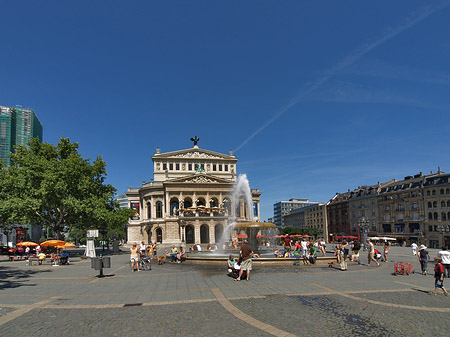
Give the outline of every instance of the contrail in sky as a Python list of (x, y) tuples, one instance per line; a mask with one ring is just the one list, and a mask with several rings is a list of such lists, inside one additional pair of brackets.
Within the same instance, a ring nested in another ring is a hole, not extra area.
[(450, 4), (450, 1), (446, 1), (436, 6), (428, 6), (413, 12), (401, 22), (399, 26), (387, 30), (383, 36), (372, 42), (363, 44), (358, 47), (350, 54), (338, 63), (322, 76), (318, 78), (306, 88), (302, 90), (285, 106), (275, 113), (273, 117), (267, 121), (240, 144), (233, 152), (237, 152), (249, 142), (292, 107), (295, 105), (303, 98), (314, 91), (340, 71), (345, 68), (353, 64), (368, 53), (383, 43), (415, 25), (425, 19), (432, 14), (446, 7)]

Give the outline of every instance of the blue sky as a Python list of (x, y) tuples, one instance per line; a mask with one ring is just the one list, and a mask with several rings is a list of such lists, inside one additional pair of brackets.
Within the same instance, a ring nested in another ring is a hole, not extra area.
[(273, 203), (295, 197), (308, 198), (313, 201), (326, 202), (336, 193), (358, 186), (437, 170), (450, 171), (450, 1), (131, 1), (2, 1), (0, 5), (0, 105), (13, 106), (17, 104), (34, 109), (44, 126), (44, 141), (55, 144), (61, 136), (79, 142), (82, 155), (87, 159), (102, 155), (107, 163), (108, 181), (122, 193), (129, 187), (137, 187), (152, 177), (152, 156), (158, 146), (164, 152), (192, 147), (190, 137), (198, 135), (199, 147), (223, 153), (233, 149), (239, 160), (238, 172), (247, 174), (252, 188), (260, 188), (262, 219), (273, 216)]

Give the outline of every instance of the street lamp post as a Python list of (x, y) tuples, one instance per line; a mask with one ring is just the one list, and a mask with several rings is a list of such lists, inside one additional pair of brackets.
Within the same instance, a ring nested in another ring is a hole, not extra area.
[(370, 222), (364, 218), (361, 218), (358, 222), (358, 226), (363, 233), (363, 238), (364, 250), (367, 250), (367, 246), (366, 241), (367, 243), (368, 227), (369, 229)]
[(447, 232), (450, 232), (450, 226), (448, 225), (446, 226), (442, 225), (438, 225), (437, 228), (440, 233), (441, 231), (442, 237), (442, 243), (441, 247), (443, 247), (445, 244), (444, 234)]

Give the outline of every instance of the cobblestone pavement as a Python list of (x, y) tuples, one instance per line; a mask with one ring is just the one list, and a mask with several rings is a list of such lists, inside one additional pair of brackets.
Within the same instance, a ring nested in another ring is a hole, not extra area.
[[(90, 268), (90, 261), (74, 258), (70, 266), (26, 266), (24, 261), (9, 262), (0, 257), (0, 336), (26, 335), (31, 336), (167, 336), (209, 336), (213, 335), (228, 336), (244, 335), (253, 336), (344, 336), (447, 336), (450, 329), (450, 297), (428, 295), (434, 287), (433, 264), (428, 265), (429, 274), (393, 275), (394, 261), (411, 262), (416, 270), (420, 269), (417, 258), (412, 256), (410, 248), (392, 247), (389, 255), (392, 262), (384, 263), (378, 268), (365, 265), (366, 254), (362, 254), (362, 265), (350, 264), (348, 271), (343, 272), (335, 268), (297, 266), (276, 268), (255, 266), (250, 281), (235, 282), (224, 274), (224, 268), (177, 264), (154, 265), (152, 271), (130, 272), (127, 254), (111, 256), (112, 268), (104, 270), (107, 277), (97, 278), (98, 273)], [(445, 278), (446, 287), (450, 289), (450, 282)], [(435, 256), (436, 252), (430, 249), (430, 255)]]

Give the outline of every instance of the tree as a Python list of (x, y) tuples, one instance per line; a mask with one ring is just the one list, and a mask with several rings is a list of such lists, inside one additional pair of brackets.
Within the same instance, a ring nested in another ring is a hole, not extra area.
[(61, 238), (61, 233), (76, 228), (80, 230), (86, 230), (102, 226), (106, 228), (115, 228), (121, 224), (125, 224), (133, 211), (125, 209), (120, 209), (115, 198), (116, 189), (111, 184), (105, 184), (106, 170), (106, 164), (99, 155), (92, 164), (78, 153), (78, 143), (71, 143), (68, 138), (61, 138), (56, 146), (33, 139), (27, 147), (23, 146), (16, 147), (15, 153), (11, 155), (12, 163), (6, 170), (6, 185), (1, 188), (0, 194), (6, 202), (0, 211), (0, 216), (5, 217), (9, 222), (15, 221), (41, 225), (51, 230), (56, 238)]

